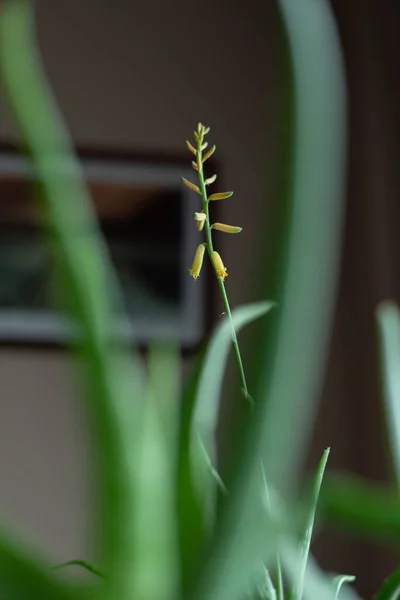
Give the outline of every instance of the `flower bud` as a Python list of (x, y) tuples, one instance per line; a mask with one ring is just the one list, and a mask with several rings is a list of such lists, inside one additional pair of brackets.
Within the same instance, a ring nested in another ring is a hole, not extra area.
[(214, 144), (203, 157), (203, 163), (209, 158), (212, 156), (216, 149), (216, 147)]
[(216, 181), (217, 177), (217, 175), (215, 174), (211, 177), (206, 179), (205, 182), (206, 185), (210, 185)]
[(242, 228), (237, 226), (233, 226), (221, 223), (215, 223), (210, 227), (213, 229), (221, 231), (227, 233), (238, 233), (242, 231)]
[(214, 201), (219, 200), (225, 199), (231, 197), (233, 194), (232, 190), (227, 192), (215, 193), (210, 196), (209, 196), (208, 200)]
[(186, 143), (187, 146), (190, 151), (195, 155), (197, 154), (197, 151), (196, 150), (191, 143), (187, 140)]
[(187, 187), (191, 190), (201, 195), (201, 192), (198, 186), (184, 178), (185, 177), (181, 177), (181, 182)]

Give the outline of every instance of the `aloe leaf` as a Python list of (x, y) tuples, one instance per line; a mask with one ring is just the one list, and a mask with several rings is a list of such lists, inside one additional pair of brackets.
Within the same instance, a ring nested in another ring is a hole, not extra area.
[(99, 507), (95, 546), (99, 553), (99, 561), (107, 570), (107, 588), (112, 598), (132, 598), (129, 587), (132, 568), (135, 489), (134, 465), (137, 448), (137, 433), (140, 429), (140, 407), (143, 397), (143, 382), (139, 362), (118, 341), (116, 331), (121, 315), (118, 289), (105, 246), (100, 235), (79, 166), (72, 151), (72, 144), (58, 111), (45, 77), (34, 32), (34, 16), (31, 2), (27, 0), (5, 0), (0, 9), (0, 65), (3, 88), (24, 146), (29, 155), (35, 177), (41, 188), (42, 211), (47, 223), (63, 295), (68, 300), (69, 314), (78, 331), (77, 341), (81, 349), (85, 369), (87, 392), (84, 397), (87, 401), (91, 420), (95, 454), (94, 466), (97, 478)]
[(104, 578), (102, 571), (98, 567), (98, 566), (91, 562), (85, 560), (75, 559), (77, 560), (72, 560), (58, 564), (52, 567), (52, 570), (56, 570), (65, 568), (73, 566), (78, 566), (82, 568), (99, 577)]
[(304, 581), (310, 548), (316, 511), (322, 482), (330, 450), (328, 447), (324, 452), (317, 469), (311, 492), (311, 498), (305, 533), (302, 541), (300, 550), (301, 564), (298, 579), (295, 585), (292, 596), (294, 600), (301, 600), (303, 595)]
[(185, 383), (180, 402), (180, 415), (178, 439), (178, 462), (176, 488), (176, 506), (178, 518), (179, 546), (183, 596), (188, 593), (201, 555), (205, 534), (204, 511), (196, 488), (193, 470), (193, 459), (191, 449), (191, 426), (198, 382), (206, 350), (205, 343), (192, 363), (190, 371)]
[(167, 346), (153, 345), (150, 350), (148, 376), (148, 387), (141, 421), (142, 429), (137, 453), (135, 474), (136, 492), (134, 518), (134, 567), (131, 574), (132, 581), (131, 588), (133, 598), (151, 598), (155, 600), (175, 600), (178, 596), (180, 574), (176, 515), (175, 506), (175, 485), (177, 429), (177, 405), (179, 372), (177, 351)]
[(326, 477), (320, 496), (319, 509), (323, 518), (334, 525), (348, 531), (360, 534), (366, 537), (393, 542), (400, 547), (400, 499), (397, 493), (354, 477), (335, 475), (331, 475)]
[(65, 583), (59, 581), (49, 569), (36, 558), (33, 558), (21, 547), (8, 541), (0, 535), (0, 596), (11, 600), (79, 600), (80, 594), (75, 590), (69, 589)]
[[(335, 600), (336, 596), (336, 591), (332, 585), (331, 579), (324, 573), (320, 570), (310, 552), (307, 567), (304, 578), (304, 596), (305, 600)], [(287, 541), (283, 546), (281, 555), (283, 567), (291, 581), (297, 581), (299, 569), (302, 563), (302, 558), (299, 554), (296, 546), (292, 541)], [(341, 600), (360, 600), (359, 596), (348, 586), (342, 587)]]
[[(192, 423), (192, 437), (200, 436), (212, 464), (216, 465), (216, 444), (215, 437), (222, 394), (222, 385), (232, 341), (230, 320), (225, 317), (219, 323), (210, 340), (198, 384)], [(237, 333), (245, 326), (265, 315), (275, 305), (270, 302), (260, 302), (239, 307), (232, 311), (232, 318), (234, 327)]]
[[(192, 423), (192, 450), (199, 493), (203, 497), (209, 512), (208, 520), (212, 522), (214, 518), (213, 509), (215, 501), (215, 495), (216, 485), (223, 487), (216, 470), (216, 436), (223, 380), (232, 343), (231, 324), (229, 318), (223, 318), (215, 330), (210, 340), (199, 379), (196, 393)], [(246, 325), (265, 315), (274, 305), (270, 302), (261, 302), (236, 308), (232, 312), (232, 322), (237, 334)]]

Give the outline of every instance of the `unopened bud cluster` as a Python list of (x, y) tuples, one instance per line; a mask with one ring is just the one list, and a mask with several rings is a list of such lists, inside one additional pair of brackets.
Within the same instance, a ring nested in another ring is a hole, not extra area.
[(205, 250), (207, 248), (216, 276), (223, 281), (228, 273), (218, 252), (214, 251), (212, 246), (211, 231), (212, 229), (232, 234), (242, 231), (241, 227), (218, 223), (210, 224), (209, 215), (209, 202), (227, 199), (233, 195), (232, 191), (212, 193), (208, 197), (207, 190), (207, 186), (211, 185), (218, 179), (216, 174), (204, 179), (203, 167), (204, 163), (215, 153), (216, 148), (215, 144), (203, 155), (204, 150), (208, 147), (208, 143), (204, 139), (211, 129), (199, 123), (194, 135), (195, 145), (186, 140), (186, 145), (195, 158), (192, 162), (193, 169), (197, 172), (198, 178), (198, 184), (192, 182), (182, 177), (181, 181), (187, 188), (201, 196), (202, 200), (202, 210), (193, 214), (198, 231), (202, 231), (205, 227), (206, 238), (206, 242), (199, 245), (196, 250), (192, 267), (190, 273), (194, 279), (198, 278), (202, 267)]

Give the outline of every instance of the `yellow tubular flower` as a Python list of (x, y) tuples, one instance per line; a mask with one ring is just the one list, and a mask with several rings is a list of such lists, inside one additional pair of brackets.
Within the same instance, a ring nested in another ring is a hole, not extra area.
[(202, 267), (205, 250), (205, 246), (204, 244), (200, 244), (197, 248), (195, 254), (195, 255), (192, 266), (190, 270), (190, 273), (195, 280), (198, 278)]
[(213, 264), (217, 274), (218, 278), (222, 278), (223, 279), (228, 276), (227, 270), (226, 269), (218, 252), (214, 251), (213, 251), (211, 256)]

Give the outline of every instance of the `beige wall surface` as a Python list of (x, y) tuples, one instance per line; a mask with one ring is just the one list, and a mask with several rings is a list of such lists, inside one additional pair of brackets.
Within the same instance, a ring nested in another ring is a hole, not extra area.
[[(216, 143), (222, 179), (236, 194), (221, 209), (221, 220), (244, 226), (241, 236), (221, 240), (220, 247), (229, 270), (228, 289), (234, 304), (252, 299), (246, 284), (253, 267), (254, 242), (264, 232), (260, 216), (264, 213), (275, 125), (273, 115), (277, 77), (276, 18), (272, 2), (209, 0), (198, 2), (156, 0), (147, 2), (92, 0), (36, 0), (40, 46), (47, 71), (57, 99), (77, 145), (122, 150), (181, 153), (185, 150), (184, 142), (200, 119), (211, 127), (212, 141)], [(28, 534), (54, 560), (60, 561), (75, 557), (87, 557), (90, 552), (83, 524), (90, 519), (90, 505), (87, 499), (87, 469), (83, 468), (84, 439), (78, 392), (73, 380), (68, 360), (63, 352), (2, 349), (0, 353), (1, 407), (0, 430), (0, 515), (2, 520)], [(4, 103), (0, 103), (0, 141), (13, 139), (13, 131)]]

